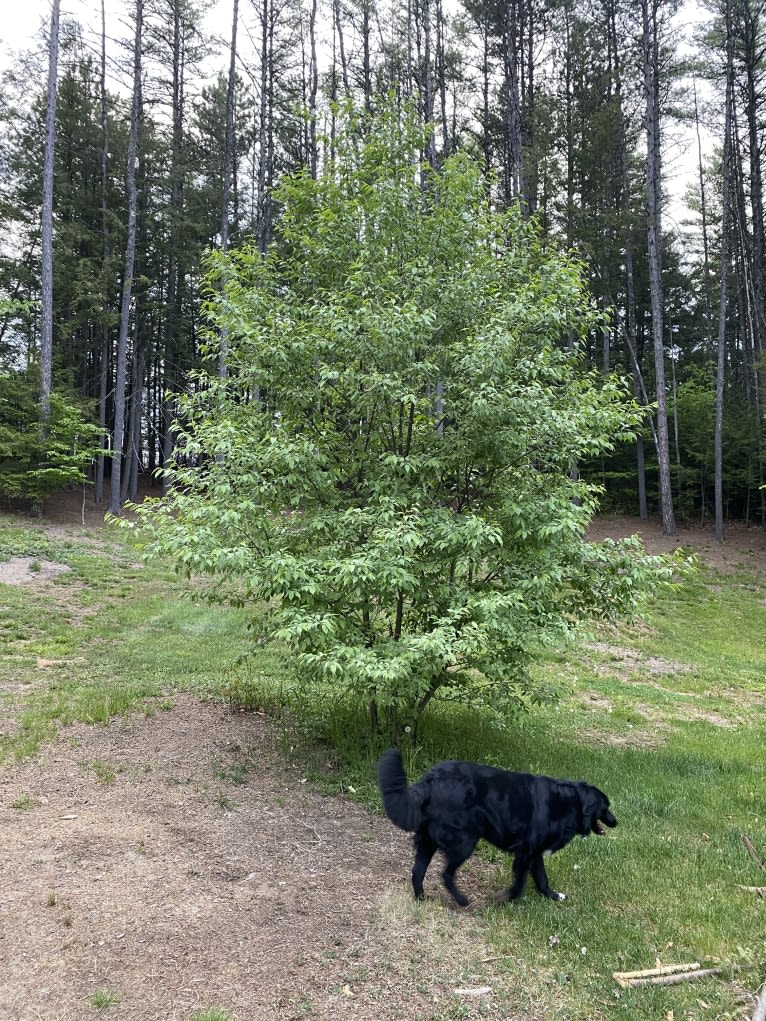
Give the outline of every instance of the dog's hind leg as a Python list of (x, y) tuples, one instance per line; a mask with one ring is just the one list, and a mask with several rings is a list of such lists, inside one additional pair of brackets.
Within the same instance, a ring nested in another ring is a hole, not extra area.
[(528, 848), (518, 848), (515, 853), (513, 865), (513, 881), (510, 887), (503, 891), (499, 891), (494, 897), (495, 903), (500, 904), (519, 898), (523, 892), (526, 880), (532, 864), (532, 856)]
[(471, 855), (475, 849), (477, 840), (469, 835), (461, 835), (458, 839), (451, 842), (448, 846), (443, 848), (446, 858), (446, 866), (442, 874), (444, 886), (459, 906), (464, 907), (468, 905), (469, 899), (456, 887), (455, 876), (457, 870)]
[(414, 840), (416, 855), (412, 873), (412, 884), (416, 899), (424, 899), (423, 881), (430, 863), (438, 847), (424, 828), (415, 833)]
[(557, 901), (562, 901), (566, 899), (566, 895), (558, 892), (552, 889), (549, 884), (542, 855), (538, 854), (533, 857), (530, 871), (536, 887), (540, 894), (550, 899)]
[(457, 887), (455, 883), (455, 875), (456, 871), (465, 860), (465, 858), (457, 862), (448, 862), (442, 874), (443, 883), (445, 887), (456, 902), (461, 907), (465, 907), (469, 904), (469, 900)]

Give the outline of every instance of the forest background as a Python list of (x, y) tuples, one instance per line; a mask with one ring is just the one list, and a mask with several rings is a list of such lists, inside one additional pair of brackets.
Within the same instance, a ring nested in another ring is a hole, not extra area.
[[(316, 176), (332, 154), (337, 104), (348, 98), (372, 115), (390, 93), (413, 103), (421, 120), (435, 127), (421, 158), (435, 168), (461, 147), (480, 159), (496, 206), (518, 203), (552, 244), (580, 256), (596, 306), (611, 310), (610, 328), (589, 335), (584, 367), (626, 375), (647, 416), (635, 442), (576, 469), (605, 488), (603, 506), (645, 516), (662, 510), (664, 531), (673, 532), (676, 518), (704, 522), (715, 513), (720, 537), (725, 516), (765, 522), (762, 392), (766, 281), (762, 175), (764, 68), (763, 5), (755, 0), (726, 0), (693, 10), (694, 31), (678, 32), (686, 17), (675, 0), (513, 0), (509, 3), (429, 0), (232, 0), (228, 38), (211, 35), (205, 5), (179, 0), (137, 0), (120, 21), (103, 9), (95, 24), (62, 17), (40, 47), (16, 54), (0, 79), (0, 424), (3, 446), (0, 484), (6, 496), (40, 496), (87, 461), (99, 503), (112, 473), (110, 510), (137, 496), (139, 480), (167, 462), (173, 446), (176, 396), (189, 391), (205, 337), (203, 252), (251, 240), (266, 252), (278, 212), (271, 198), (279, 180), (302, 169)], [(665, 182), (670, 140), (680, 130), (691, 142), (685, 155), (690, 184), (669, 218)], [(46, 435), (30, 428), (47, 385), (53, 398)], [(45, 151), (52, 155), (47, 238)], [(101, 440), (82, 426), (85, 419), (105, 430)]]

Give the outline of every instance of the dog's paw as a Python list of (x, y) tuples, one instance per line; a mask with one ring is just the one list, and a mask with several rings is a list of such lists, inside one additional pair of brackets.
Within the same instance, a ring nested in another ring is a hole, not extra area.
[(566, 900), (566, 896), (564, 893), (558, 892), (556, 894), (555, 892), (555, 897), (558, 901), (562, 901)]
[(494, 904), (501, 905), (512, 902), (520, 897), (520, 893), (515, 893), (512, 889), (508, 888), (494, 893), (493, 898)]

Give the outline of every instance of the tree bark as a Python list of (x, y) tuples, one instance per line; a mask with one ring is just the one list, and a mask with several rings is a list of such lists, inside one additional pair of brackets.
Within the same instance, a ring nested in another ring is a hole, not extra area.
[(677, 535), (673, 507), (667, 413), (663, 336), (663, 295), (661, 273), (661, 182), (659, 120), (657, 0), (641, 0), (644, 85), (646, 112), (647, 158), (646, 196), (647, 212), (647, 242), (650, 289), (651, 319), (655, 369), (657, 410), (657, 452), (659, 468), (660, 498), (663, 534)]
[(442, 151), (446, 157), (452, 149), (448, 120), (446, 72), (445, 35), (445, 21), (442, 0), (435, 0), (436, 4), (436, 58), (435, 63), (440, 102), (440, 108), (442, 135)]
[(693, 82), (694, 116), (697, 142), (701, 224), (703, 248), (703, 271), (706, 338), (708, 352), (712, 350), (712, 337), (711, 286), (707, 208), (706, 190), (705, 185), (697, 91), (695, 78)]
[(257, 186), (256, 238), (258, 250), (262, 253), (266, 252), (270, 240), (271, 228), (270, 189), (273, 172), (272, 162), (273, 156), (273, 41), (272, 0), (262, 0), (261, 15), (261, 54), (258, 137), (259, 160)]
[(127, 351), (136, 243), (137, 196), (136, 179), (136, 161), (142, 100), (141, 76), (142, 72), (142, 54), (143, 0), (135, 0), (135, 30), (133, 72), (133, 87), (127, 161), (128, 228), (116, 364), (114, 436), (109, 511), (116, 516), (122, 514), (121, 497), (121, 480), (125, 425)]
[[(224, 151), (220, 233), (221, 239), (221, 249), (225, 254), (228, 250), (229, 234), (230, 197), (234, 156), (234, 95), (236, 80), (236, 67), (238, 12), (238, 0), (233, 0), (233, 11), (229, 69), (227, 85), (225, 123)], [(228, 373), (228, 329), (223, 325), (220, 336), (219, 361), (219, 377), (225, 379)]]
[(506, 125), (509, 165), (508, 170), (507, 197), (509, 201), (521, 199), (522, 159), (521, 112), (517, 44), (518, 29), (516, 0), (508, 0), (505, 9), (503, 32), (504, 42), (504, 69), (506, 96)]
[(41, 296), (42, 300), (40, 344), (40, 427), (42, 432), (46, 433), (50, 412), (50, 399), (52, 383), (53, 305), (53, 198), (57, 92), (60, 0), (53, 0), (51, 11), (44, 156), (41, 226)]
[(309, 22), (309, 36), (310, 50), (308, 120), (309, 135), (308, 140), (308, 163), (311, 176), (316, 179), (318, 171), (317, 120), (317, 96), (319, 85), (319, 77), (316, 36), (316, 24), (318, 9), (318, 0), (312, 0)]
[[(103, 285), (104, 292), (102, 308), (103, 318), (99, 369), (98, 410), (98, 422), (103, 434), (99, 437), (99, 449), (103, 451), (106, 443), (106, 432), (109, 364), (111, 352), (110, 333), (108, 322), (108, 296), (107, 292), (108, 270), (111, 248), (108, 218), (108, 178), (109, 136), (106, 91), (106, 29), (105, 0), (101, 0), (101, 40), (100, 95), (102, 139), (101, 166), (101, 210), (103, 245)], [(103, 503), (104, 487), (105, 457), (102, 452), (96, 459), (94, 497), (97, 504)]]
[(731, 7), (730, 0), (726, 0), (725, 11), (727, 64), (726, 76), (723, 158), (722, 165), (722, 200), (720, 294), (715, 409), (714, 467), (715, 501), (715, 539), (722, 543), (725, 535), (723, 504), (723, 474), (722, 451), (724, 378), (725, 368), (725, 353), (729, 248), (729, 230), (731, 195), (732, 117), (733, 91), (733, 49)]

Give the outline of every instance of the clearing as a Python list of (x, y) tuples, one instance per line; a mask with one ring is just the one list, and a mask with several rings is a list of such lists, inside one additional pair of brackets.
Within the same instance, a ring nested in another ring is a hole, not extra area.
[[(257, 714), (234, 713), (219, 703), (177, 693), (148, 705), (146, 713), (115, 719), (107, 726), (69, 725), (33, 759), (7, 763), (0, 773), (0, 1014), (5, 1021), (78, 1021), (98, 1013), (122, 1021), (187, 1021), (212, 1006), (241, 1021), (275, 1018), (367, 1019), (374, 1021), (463, 1018), (534, 1019), (552, 1015), (558, 992), (539, 983), (539, 1000), (532, 999), (521, 947), (518, 958), (495, 958), (481, 935), (483, 914), (491, 902), (495, 866), (474, 856), (460, 878), (473, 903), (466, 912), (455, 911), (442, 896), (436, 867), (428, 880), (433, 901), (417, 906), (409, 896), (410, 838), (343, 795), (323, 798), (308, 788), (298, 754), (285, 756), (279, 724)], [(726, 546), (718, 549), (708, 531), (686, 530), (677, 541), (662, 538), (655, 526), (622, 519), (597, 523), (594, 533), (618, 536), (639, 530), (652, 551), (690, 544), (719, 568), (766, 562), (766, 535), (733, 528)], [(84, 540), (78, 494), (66, 494), (48, 509), (48, 527)], [(0, 564), (0, 583), (50, 586), (49, 565), (16, 559)]]

